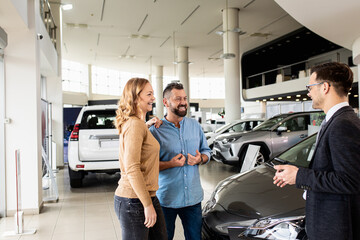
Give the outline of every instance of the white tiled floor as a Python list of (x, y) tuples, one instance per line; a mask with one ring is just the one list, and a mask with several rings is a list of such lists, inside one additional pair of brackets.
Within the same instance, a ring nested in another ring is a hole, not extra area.
[[(30, 229), (37, 229), (37, 234), (8, 237), (2, 236), (6, 232), (13, 231), (14, 227), (14, 217), (9, 217), (0, 219), (0, 239), (43, 240), (75, 240), (79, 239), (86, 240), (121, 240), (121, 232), (119, 222), (115, 214), (113, 206), (113, 197), (117, 184), (120, 175), (94, 174), (90, 174), (84, 178), (84, 188), (76, 189), (70, 189), (67, 168), (58, 172), (56, 177), (59, 193), (59, 201), (56, 203), (45, 203), (41, 213), (38, 215), (25, 215), (24, 220), (25, 230)], [(231, 175), (236, 173), (236, 169), (232, 167), (212, 161), (208, 164), (200, 167), (201, 180), (204, 191), (204, 199), (203, 203), (208, 200), (217, 183), (221, 180)], [(175, 240), (179, 240), (184, 239), (181, 223), (178, 217), (176, 225)]]

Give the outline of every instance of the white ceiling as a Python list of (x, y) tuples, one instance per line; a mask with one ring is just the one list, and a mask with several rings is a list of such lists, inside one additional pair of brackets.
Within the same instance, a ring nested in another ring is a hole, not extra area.
[[(129, 72), (155, 75), (156, 65), (164, 65), (164, 76), (174, 76), (175, 70), (173, 63), (176, 46), (189, 46), (189, 61), (194, 62), (189, 67), (190, 77), (223, 77), (223, 60), (212, 61), (208, 58), (218, 58), (222, 52), (222, 37), (214, 33), (222, 28), (222, 10), (226, 5), (226, 0), (73, 0), (62, 0), (62, 3), (73, 3), (73, 9), (69, 11), (63, 11), (62, 19), (63, 23), (62, 28), (63, 37), (62, 54), (63, 59)], [(239, 28), (247, 33), (240, 36), (240, 49), (242, 53), (266, 43), (297, 29), (302, 26), (283, 10), (272, 0), (229, 0), (228, 7), (240, 8), (239, 17)], [(255, 37), (250, 35), (256, 33), (271, 34), (267, 37)], [(147, 39), (135, 38), (130, 38), (131, 35), (149, 35)], [(136, 59), (125, 59), (118, 56), (125, 55), (135, 55)], [(181, 24), (194, 10), (196, 11), (182, 24)], [(101, 18), (103, 9), (103, 18)]]
[(286, 0), (275, 0), (284, 9), (302, 24), (312, 31), (326, 39), (346, 48), (352, 51), (352, 46), (355, 40), (360, 37), (360, 0), (345, 0), (341, 1), (327, 0), (294, 0), (290, 1)]

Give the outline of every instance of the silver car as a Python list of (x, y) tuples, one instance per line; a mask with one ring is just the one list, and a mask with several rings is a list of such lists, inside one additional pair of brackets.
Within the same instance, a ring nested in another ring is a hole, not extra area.
[(261, 146), (257, 160), (256, 165), (269, 159), (280, 153), (308, 136), (308, 128), (309, 124), (316, 125), (326, 116), (323, 112), (315, 111), (317, 112), (307, 112), (283, 114), (270, 118), (249, 132), (224, 134), (219, 136), (215, 139), (212, 154), (213, 159), (228, 164), (237, 166), (241, 168), (249, 144)]
[(213, 143), (216, 137), (217, 137), (222, 134), (228, 133), (241, 132), (250, 131), (255, 127), (264, 121), (264, 119), (239, 119), (241, 120), (236, 120), (225, 125), (217, 129), (212, 132), (205, 133), (208, 145), (212, 150), (213, 146)]

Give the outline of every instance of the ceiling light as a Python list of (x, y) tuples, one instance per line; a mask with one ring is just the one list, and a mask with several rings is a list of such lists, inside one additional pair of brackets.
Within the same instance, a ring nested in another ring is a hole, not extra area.
[(268, 100), (264, 99), (262, 101), (266, 102)]
[(69, 4), (65, 4), (61, 6), (64, 11), (65, 11), (73, 9), (73, 5), (71, 3)]
[(236, 57), (237, 56), (233, 53), (224, 53), (220, 55), (220, 58), (225, 59), (231, 59)]
[(358, 95), (354, 95), (354, 97), (358, 97)]
[(301, 101), (298, 99), (294, 100), (297, 101)]
[(282, 97), (278, 97), (279, 100), (282, 100)]
[(301, 97), (301, 95), (296, 95), (296, 97)]
[(213, 61), (217, 61), (221, 59), (219, 58), (209, 57), (208, 60)]
[(292, 98), (290, 97), (292, 96), (287, 96), (288, 99)]
[(256, 102), (261, 102), (258, 100), (256, 100)]
[(274, 98), (270, 98), (270, 101), (274, 101)]
[(249, 35), (252, 37), (262, 37), (266, 38), (272, 34), (268, 33), (262, 33), (256, 32)]
[(193, 64), (192, 62), (186, 61), (176, 61), (172, 63), (174, 64), (178, 64), (182, 63)]
[(303, 98), (303, 101), (307, 101), (307, 98)]
[(222, 36), (225, 32), (225, 31), (220, 30), (218, 31), (214, 32), (218, 35)]

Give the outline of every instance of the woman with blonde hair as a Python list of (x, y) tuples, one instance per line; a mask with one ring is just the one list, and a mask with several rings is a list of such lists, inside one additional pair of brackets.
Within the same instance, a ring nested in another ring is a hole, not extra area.
[(152, 110), (152, 105), (155, 100), (154, 93), (151, 85), (148, 80), (141, 78), (132, 78), (126, 84), (119, 102), (115, 124), (119, 132), (119, 158), (121, 174), (118, 187), (115, 192), (114, 203), (115, 210), (120, 222), (122, 231), (122, 240), (151, 239), (167, 239), (167, 236), (164, 217), (160, 204), (156, 196), (156, 191), (158, 187), (159, 163), (159, 153), (160, 145), (152, 135), (148, 129), (147, 125), (155, 122), (150, 120), (146, 125), (145, 120), (146, 113)]

